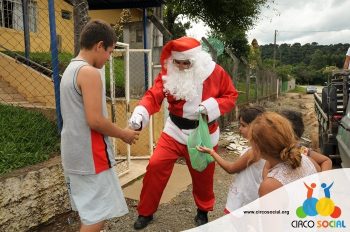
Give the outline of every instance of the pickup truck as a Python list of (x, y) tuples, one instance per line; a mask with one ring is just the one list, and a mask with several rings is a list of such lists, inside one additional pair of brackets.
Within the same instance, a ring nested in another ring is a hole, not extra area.
[(342, 70), (333, 72), (331, 76), (329, 77), (326, 85), (322, 90), (322, 95), (315, 93), (314, 94), (315, 109), (319, 125), (319, 144), (321, 152), (322, 153), (328, 156), (333, 160), (337, 161), (341, 158), (341, 166), (349, 168), (350, 166), (350, 103), (349, 99), (350, 89), (350, 70)]

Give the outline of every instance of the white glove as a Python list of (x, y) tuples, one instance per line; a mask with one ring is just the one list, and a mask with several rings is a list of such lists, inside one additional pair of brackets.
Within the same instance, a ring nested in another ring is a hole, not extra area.
[(137, 113), (133, 113), (129, 120), (129, 125), (132, 129), (137, 130), (143, 129), (142, 128), (142, 115)]
[(196, 112), (198, 112), (198, 114), (207, 114), (207, 108), (206, 110), (205, 106), (201, 105), (200, 104)]

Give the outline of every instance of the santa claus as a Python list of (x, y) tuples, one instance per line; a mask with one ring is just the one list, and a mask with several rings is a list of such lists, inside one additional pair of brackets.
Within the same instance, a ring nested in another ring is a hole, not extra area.
[(143, 181), (143, 186), (138, 207), (139, 216), (134, 224), (134, 229), (142, 229), (148, 225), (157, 209), (164, 189), (172, 172), (176, 160), (180, 157), (184, 157), (192, 178), (194, 199), (198, 209), (195, 218), (195, 222), (197, 226), (207, 223), (208, 219), (207, 212), (213, 210), (214, 200), (213, 185), (214, 163), (210, 163), (204, 171), (198, 172), (192, 168), (186, 144), (189, 135), (198, 125), (199, 113), (207, 115), (209, 131), (211, 135), (212, 144), (217, 147), (220, 132), (217, 120), (221, 115), (232, 110), (235, 104), (238, 94), (229, 76), (221, 66), (213, 62), (209, 54), (201, 49), (200, 42), (193, 38), (183, 37), (169, 42), (163, 47), (160, 60), (162, 68), (152, 88), (147, 91), (135, 109), (129, 121), (130, 126), (136, 130), (144, 128), (148, 123), (151, 115), (159, 111), (164, 98), (167, 98), (169, 115), (166, 121), (164, 129), (149, 162)]

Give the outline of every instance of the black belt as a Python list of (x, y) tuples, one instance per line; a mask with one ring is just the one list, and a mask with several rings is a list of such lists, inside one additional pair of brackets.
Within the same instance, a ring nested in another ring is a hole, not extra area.
[[(181, 129), (185, 129), (186, 130), (190, 129), (194, 129), (198, 127), (199, 123), (199, 120), (192, 120), (181, 117), (175, 115), (170, 113), (169, 115), (171, 120), (175, 125)], [(209, 123), (208, 122), (208, 127), (209, 126), (215, 123), (217, 121), (215, 120)]]

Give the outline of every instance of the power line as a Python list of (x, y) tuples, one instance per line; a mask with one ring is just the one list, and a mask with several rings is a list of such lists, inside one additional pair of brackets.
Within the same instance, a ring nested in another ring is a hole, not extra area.
[(309, 32), (318, 33), (322, 32), (320, 33), (325, 32), (334, 32), (345, 31), (350, 30), (350, 29), (339, 29), (337, 30), (306, 30), (302, 31), (296, 30), (278, 30), (278, 32), (284, 32), (293, 33), (298, 32), (302, 33)]

